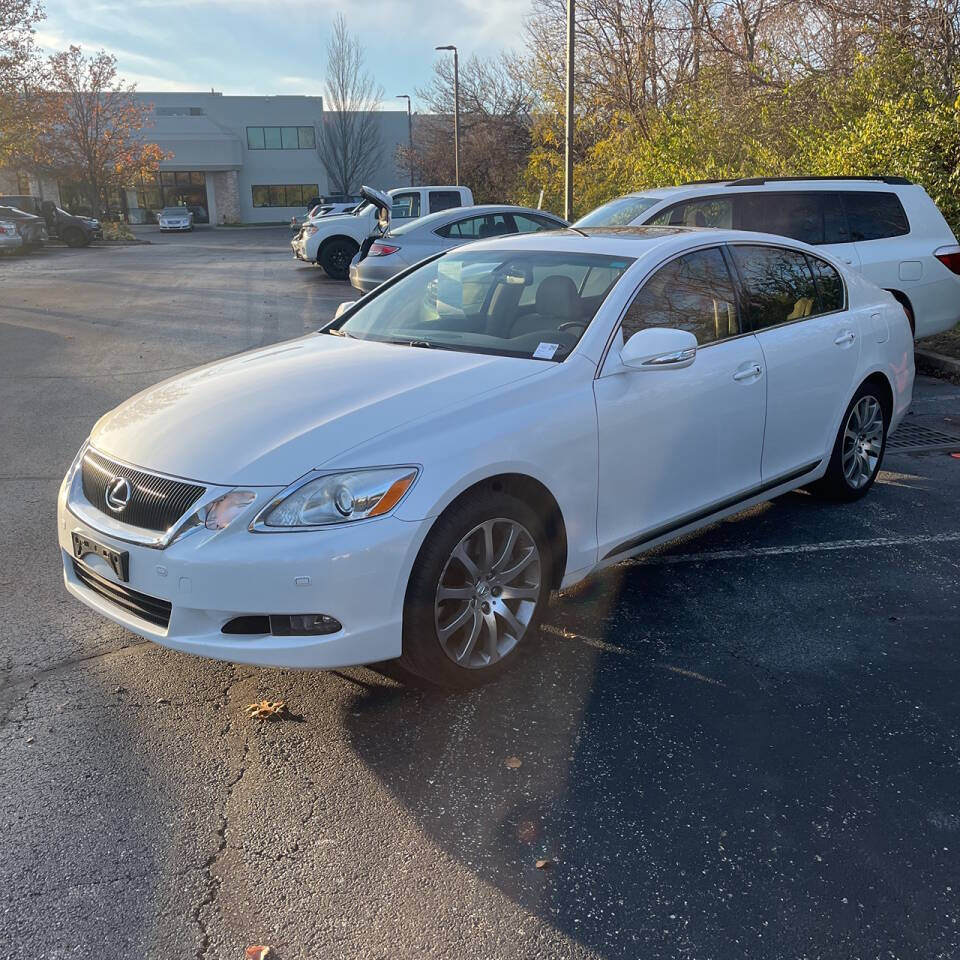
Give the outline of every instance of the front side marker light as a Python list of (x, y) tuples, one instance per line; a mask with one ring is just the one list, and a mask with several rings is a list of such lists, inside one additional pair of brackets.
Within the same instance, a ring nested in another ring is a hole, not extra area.
[(416, 472), (412, 472), (395, 481), (369, 513), (370, 517), (386, 514), (400, 501), (413, 482), (416, 476)]

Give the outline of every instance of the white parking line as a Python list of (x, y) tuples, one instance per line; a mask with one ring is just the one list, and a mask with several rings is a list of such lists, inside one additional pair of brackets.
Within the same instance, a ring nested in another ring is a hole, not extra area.
[(636, 565), (653, 566), (726, 560), (850, 550), (921, 545), (960, 541), (960, 531), (945, 533), (896, 537), (882, 537), (867, 539), (830, 541), (808, 544), (790, 544), (778, 546), (749, 548), (734, 550), (706, 551), (699, 553), (641, 557), (625, 560), (622, 565)]

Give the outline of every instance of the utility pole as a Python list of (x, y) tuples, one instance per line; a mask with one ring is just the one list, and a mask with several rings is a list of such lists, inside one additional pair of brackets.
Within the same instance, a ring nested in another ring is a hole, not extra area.
[(414, 155), (413, 150), (412, 127), (411, 99), (409, 95), (396, 95), (396, 99), (405, 99), (407, 102), (408, 128), (409, 174), (410, 172), (410, 186), (414, 186)]
[(567, 39), (566, 62), (566, 114), (565, 137), (565, 186), (564, 217), (568, 222), (573, 220), (573, 150), (574, 128), (574, 60), (575, 38), (575, 0), (567, 0)]
[(455, 181), (456, 185), (460, 186), (460, 169), (459, 158), (460, 148), (459, 135), (459, 92), (458, 69), (458, 51), (455, 45), (437, 46), (435, 50), (446, 50), (453, 51), (454, 59), (454, 133), (455, 159)]

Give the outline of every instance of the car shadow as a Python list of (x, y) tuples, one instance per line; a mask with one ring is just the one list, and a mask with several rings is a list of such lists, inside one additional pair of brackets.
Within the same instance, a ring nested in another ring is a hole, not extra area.
[[(497, 683), (460, 696), (400, 688), (367, 670), (344, 720), (353, 749), (438, 846), (535, 916), (605, 958), (788, 956), (934, 955), (954, 948), (948, 924), (932, 921), (952, 911), (953, 895), (929, 875), (952, 842), (943, 812), (955, 808), (952, 725), (939, 716), (918, 717), (915, 698), (938, 703), (956, 720), (953, 693), (959, 670), (904, 644), (916, 598), (936, 592), (922, 576), (903, 576), (899, 596), (886, 596), (870, 572), (850, 568), (848, 555), (837, 551), (812, 560), (805, 555), (624, 565), (605, 572), (555, 601), (523, 664)], [(725, 549), (731, 541), (764, 546), (832, 518), (831, 508), (796, 493), (721, 524), (660, 555)]]

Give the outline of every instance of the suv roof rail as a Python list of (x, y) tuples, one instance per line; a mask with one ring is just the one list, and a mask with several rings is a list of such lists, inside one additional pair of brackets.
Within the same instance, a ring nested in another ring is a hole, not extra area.
[(723, 178), (719, 179), (702, 179), (689, 181), (685, 181), (681, 186), (685, 186), (702, 185), (718, 183), (727, 183), (730, 178)]
[(892, 185), (912, 185), (912, 181), (904, 177), (898, 176), (795, 176), (773, 177), (746, 177), (727, 182), (726, 186), (747, 186), (762, 185), (769, 182), (814, 181), (870, 181), (881, 182)]

